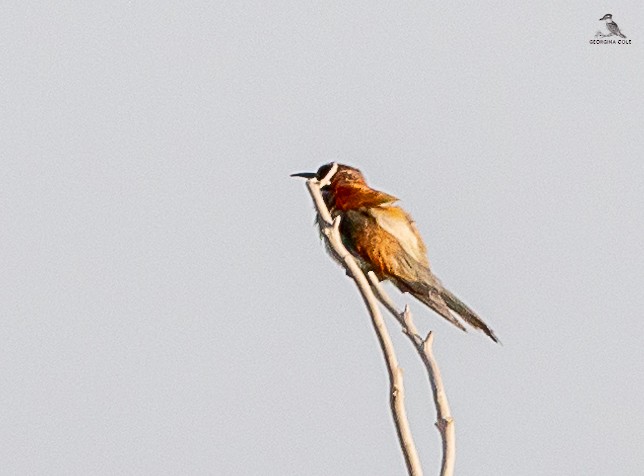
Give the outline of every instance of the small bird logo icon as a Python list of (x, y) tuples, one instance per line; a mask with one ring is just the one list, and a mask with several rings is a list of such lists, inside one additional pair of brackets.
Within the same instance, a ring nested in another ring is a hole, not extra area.
[[(348, 165), (337, 164), (337, 170), (331, 178), (330, 183), (322, 188), (323, 198), (333, 218), (340, 216), (340, 232), (344, 246), (356, 258), (364, 272), (373, 271), (380, 280), (389, 279), (400, 291), (409, 293), (454, 325), (465, 331), (465, 327), (456, 316), (471, 326), (482, 331), (497, 343), (498, 338), (476, 313), (446, 288), (431, 271), (425, 245), (411, 216), (396, 204), (398, 198), (368, 186), (361, 171)], [(335, 164), (331, 163), (321, 166), (316, 173), (307, 172), (291, 174), (298, 177), (323, 179)]]
[(626, 36), (620, 32), (620, 30), (618, 26), (615, 22), (612, 21), (612, 15), (610, 14), (606, 14), (598, 21), (604, 21), (606, 22), (606, 26), (610, 34), (613, 35), (619, 36), (623, 38), (626, 38)]

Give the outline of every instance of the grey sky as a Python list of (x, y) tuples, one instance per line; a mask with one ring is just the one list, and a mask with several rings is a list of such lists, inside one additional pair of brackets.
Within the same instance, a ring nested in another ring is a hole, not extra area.
[[(387, 381), (382, 357), (355, 286), (324, 253), (313, 224), (313, 209), (303, 183), (287, 176), (335, 159), (361, 168), (372, 186), (400, 197), (424, 234), (435, 273), (490, 324), (505, 345), (495, 345), (480, 333), (462, 333), (390, 286), (397, 303), (410, 302), (419, 328), (436, 332), (435, 349), (457, 425), (457, 474), (467, 476), (644, 475), (644, 292), (644, 91), (644, 9), (641, 2), (487, 3), (281, 2), (116, 2), (5, 2), (0, 10), (0, 150), (3, 172), (0, 176), (0, 452), (3, 474), (109, 474), (388, 475), (405, 473), (387, 403)], [(407, 341), (388, 320), (405, 372), (408, 409), (426, 474), (437, 474), (439, 445), (427, 381)], [(631, 45), (590, 45), (605, 13), (611, 13)]]

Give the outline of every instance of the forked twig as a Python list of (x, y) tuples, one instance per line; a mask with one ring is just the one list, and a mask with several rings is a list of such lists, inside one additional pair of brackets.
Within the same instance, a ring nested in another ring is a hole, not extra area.
[(353, 257), (343, 245), (339, 229), (340, 221), (339, 217), (333, 220), (325, 204), (320, 190), (330, 179), (338, 168), (336, 163), (326, 176), (321, 181), (314, 178), (307, 180), (307, 186), (320, 217), (320, 226), (327, 243), (356, 283), (367, 307), (385, 360), (390, 382), (390, 405), (400, 445), (409, 474), (415, 476), (422, 476), (422, 470), (409, 425), (404, 404), (404, 391), (402, 370), (398, 364), (393, 345), (382, 316), (378, 307), (378, 302), (365, 275), (358, 265)]
[(425, 365), (432, 390), (437, 416), (436, 425), (441, 436), (442, 446), (442, 453), (441, 476), (450, 476), (454, 475), (455, 455), (455, 432), (454, 423), (442, 381), (440, 370), (433, 354), (432, 346), (434, 334), (430, 331), (425, 339), (420, 336), (415, 325), (408, 304), (404, 308), (403, 312), (399, 312), (391, 299), (386, 293), (376, 275), (371, 271), (367, 274), (377, 297), (401, 325), (403, 332), (410, 340)]
[(431, 331), (424, 340), (418, 332), (408, 306), (400, 313), (384, 290), (376, 275), (370, 270), (367, 279), (355, 260), (343, 245), (339, 229), (340, 217), (332, 218), (321, 194), (321, 188), (326, 185), (337, 170), (337, 164), (334, 164), (328, 174), (322, 180), (308, 179), (307, 185), (320, 218), (319, 224), (330, 248), (356, 283), (368, 309), (384, 356), (390, 380), (390, 404), (399, 440), (409, 474), (420, 475), (422, 471), (409, 426), (404, 405), (404, 390), (402, 376), (402, 371), (397, 362), (392, 343), (377, 305), (376, 298), (383, 304), (399, 323), (405, 335), (409, 338), (426, 368), (432, 391), (437, 414), (436, 425), (441, 436), (443, 453), (442, 452), (441, 476), (452, 476), (454, 472), (455, 456), (455, 438), (454, 423), (444, 389), (440, 372), (432, 351), (433, 335)]

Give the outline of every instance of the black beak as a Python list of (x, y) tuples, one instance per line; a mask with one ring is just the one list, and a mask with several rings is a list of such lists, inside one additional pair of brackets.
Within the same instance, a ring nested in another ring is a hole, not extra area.
[(301, 172), (299, 173), (294, 173), (289, 176), (294, 177), (302, 177), (307, 179), (316, 178), (316, 173), (308, 172)]

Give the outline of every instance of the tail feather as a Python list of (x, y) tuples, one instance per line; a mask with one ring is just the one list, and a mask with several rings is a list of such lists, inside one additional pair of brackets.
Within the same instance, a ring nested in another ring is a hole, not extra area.
[(413, 260), (399, 260), (398, 262), (401, 266), (406, 265), (397, 276), (388, 276), (392, 283), (402, 291), (410, 293), (417, 299), (428, 306), (442, 317), (463, 331), (467, 331), (464, 325), (456, 318), (454, 314), (458, 315), (461, 319), (473, 327), (482, 331), (495, 342), (499, 343), (499, 340), (494, 333), (480, 318), (476, 313), (446, 288), (442, 284), (427, 267), (421, 265)]
[(442, 317), (466, 333), (468, 331), (459, 320), (455, 318), (451, 312), (438, 287), (429, 287), (426, 283), (408, 282), (396, 279), (392, 281), (401, 291), (410, 293), (417, 299), (428, 306)]
[(461, 317), (465, 321), (473, 327), (481, 330), (495, 342), (499, 343), (499, 340), (494, 333), (480, 318), (476, 313), (447, 289), (443, 288), (441, 291), (441, 295), (447, 306)]

